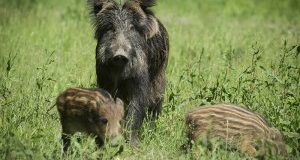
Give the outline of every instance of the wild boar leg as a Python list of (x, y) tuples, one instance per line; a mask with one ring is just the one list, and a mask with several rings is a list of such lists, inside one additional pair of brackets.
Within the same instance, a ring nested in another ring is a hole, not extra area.
[(134, 146), (136, 146), (139, 140), (138, 135), (138, 131), (141, 127), (145, 116), (145, 112), (144, 105), (141, 100), (135, 99), (131, 101), (128, 107), (128, 113), (126, 119), (128, 120), (130, 127), (130, 144)]
[(136, 87), (130, 91), (132, 92), (131, 96), (132, 95), (129, 99), (128, 110), (126, 118), (127, 122), (129, 122), (130, 132), (131, 130), (130, 137), (130, 142), (133, 146), (137, 145), (139, 139), (138, 136), (138, 131), (141, 127), (146, 114), (145, 113), (145, 108), (149, 105), (148, 101), (149, 91), (149, 87), (147, 87), (148, 83), (144, 84), (144, 81), (138, 81), (134, 80), (130, 86), (133, 85)]
[(71, 139), (70, 140), (70, 135), (63, 133), (61, 139), (62, 137), (63, 145), (63, 150), (65, 153), (68, 149), (69, 148)]

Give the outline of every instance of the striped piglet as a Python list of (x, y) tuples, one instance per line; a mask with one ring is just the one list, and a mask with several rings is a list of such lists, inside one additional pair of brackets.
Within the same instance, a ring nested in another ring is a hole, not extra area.
[(286, 155), (286, 150), (281, 133), (276, 129), (270, 126), (266, 121), (266, 120), (257, 114), (250, 111), (242, 107), (236, 105), (230, 104), (219, 104), (215, 105), (204, 106), (191, 111), (186, 114), (186, 119), (188, 142), (185, 146), (190, 148), (192, 144), (191, 142), (198, 139), (203, 140), (209, 140), (213, 138), (217, 138), (223, 140), (227, 144), (234, 147), (242, 152), (246, 153), (250, 156), (264, 156), (268, 154), (277, 154)]
[(96, 136), (96, 142), (98, 146), (102, 146), (104, 144), (105, 140), (109, 140), (110, 144), (116, 145), (121, 138), (122, 137), (120, 121), (121, 121), (124, 115), (124, 108), (122, 100), (118, 98), (114, 101), (110, 94), (104, 90), (100, 89), (69, 88), (59, 95), (56, 103), (59, 114), (62, 127), (62, 138), (64, 145), (64, 151), (66, 151), (70, 144), (70, 136), (77, 132), (81, 132), (86, 133), (89, 135)]

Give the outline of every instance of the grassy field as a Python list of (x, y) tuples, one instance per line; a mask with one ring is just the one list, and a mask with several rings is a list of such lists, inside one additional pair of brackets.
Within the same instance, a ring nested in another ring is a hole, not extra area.
[[(131, 149), (127, 143), (124, 151), (114, 159), (248, 159), (245, 155), (235, 152), (227, 151), (215, 145), (211, 151), (201, 147), (196, 147), (188, 154), (182, 154), (178, 147), (185, 141), (183, 120), (185, 112), (197, 106), (222, 102), (228, 102), (245, 105), (264, 116), (271, 124), (281, 130), (287, 143), (289, 155), (285, 159), (300, 159), (300, 20), (300, 1), (295, 0), (159, 0), (157, 6), (153, 8), (157, 16), (165, 25), (170, 35), (170, 57), (167, 72), (168, 84), (163, 105), (163, 111), (154, 130), (150, 130), (145, 122), (141, 134), (142, 139), (137, 149)], [(99, 158), (110, 159), (116, 152), (116, 148), (108, 148), (97, 150), (92, 139), (81, 135), (83, 142), (72, 141), (71, 151), (62, 156), (62, 147), (59, 139), (61, 130), (56, 109), (51, 107), (55, 103), (55, 99), (59, 92), (69, 87), (79, 86), (86, 87), (96, 87), (94, 53), (96, 42), (93, 38), (93, 31), (88, 13), (88, 8), (85, 0), (0, 0), (0, 155), (0, 159), (95, 159)]]

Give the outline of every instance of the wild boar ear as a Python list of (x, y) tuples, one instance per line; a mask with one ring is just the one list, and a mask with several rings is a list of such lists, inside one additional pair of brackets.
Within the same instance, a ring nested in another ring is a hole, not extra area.
[[(150, 39), (151, 38), (155, 35), (160, 33), (159, 24), (156, 18), (152, 15), (148, 15), (148, 17), (146, 18), (144, 22), (144, 27), (143, 25), (142, 30), (144, 30), (144, 34), (146, 39)], [(143, 24), (142, 22), (141, 24)]]
[(135, 1), (144, 9), (151, 7), (156, 5), (156, 0), (133, 0)]
[(112, 0), (88, 0), (88, 3), (91, 7), (90, 11), (92, 16), (96, 16), (104, 7), (104, 6), (110, 2), (112, 2)]
[(160, 31), (159, 24), (158, 20), (156, 19), (153, 13), (149, 8), (155, 5), (156, 4), (156, 0), (132, 0), (127, 2), (129, 8), (135, 12), (135, 25), (136, 25), (138, 30), (144, 35), (146, 39), (149, 39), (153, 37), (154, 35), (159, 34)]

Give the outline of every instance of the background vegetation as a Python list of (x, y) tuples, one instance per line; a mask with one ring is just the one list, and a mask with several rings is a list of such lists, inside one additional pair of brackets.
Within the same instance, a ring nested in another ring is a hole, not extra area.
[[(114, 158), (122, 159), (248, 159), (243, 155), (236, 152), (231, 152), (215, 147), (209, 151), (197, 146), (190, 154), (182, 154), (178, 147), (185, 141), (183, 121), (185, 112), (200, 105), (227, 102), (242, 104), (263, 115), (269, 120), (271, 124), (281, 130), (287, 143), (289, 154), (285, 159), (300, 159), (300, 153), (300, 46), (300, 1), (296, 0), (182, 0), (159, 0), (158, 4), (154, 9), (157, 15), (165, 25), (169, 32), (171, 49), (167, 73), (168, 85), (163, 106), (163, 111), (157, 123), (156, 129), (150, 130), (145, 123), (140, 144), (137, 149), (131, 149), (126, 143), (124, 152)], [(91, 138), (80, 135), (83, 139), (81, 143), (73, 141), (71, 151), (63, 157), (59, 139), (60, 135), (60, 128), (57, 111), (52, 107), (58, 93), (67, 88), (76, 86), (89, 87), (95, 87), (95, 66), (94, 53), (96, 42), (93, 38), (93, 29), (90, 24), (87, 5), (85, 0), (0, 0), (0, 154), (0, 159), (95, 159), (99, 157), (106, 159), (111, 158), (117, 150), (113, 148), (97, 150)]]

